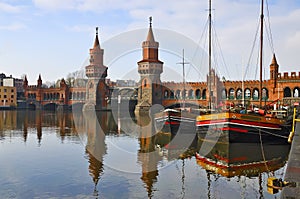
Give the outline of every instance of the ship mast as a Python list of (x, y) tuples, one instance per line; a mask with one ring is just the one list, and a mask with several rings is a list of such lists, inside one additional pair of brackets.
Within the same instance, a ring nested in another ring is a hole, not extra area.
[(211, 20), (212, 22), (211, 11), (211, 0), (209, 0), (209, 42), (208, 46), (209, 60), (208, 59), (209, 65), (209, 70), (208, 72), (209, 76), (208, 80), (209, 100), (209, 109), (213, 108), (212, 107), (212, 103), (211, 98), (212, 98), (211, 83), (211, 27), (212, 23)]
[(185, 64), (189, 64), (189, 62), (185, 62), (184, 53), (184, 48), (182, 51), (182, 62), (176, 63), (178, 64), (182, 64), (183, 72), (183, 89), (184, 87), (183, 94), (183, 108), (185, 108), (186, 94), (186, 88), (185, 83), (186, 85), (185, 76)]
[(260, 80), (259, 91), (260, 89), (259, 98), (259, 104), (261, 108), (262, 106), (262, 93), (263, 95), (262, 88), (262, 72), (263, 68), (262, 70), (263, 60), (262, 58), (263, 54), (263, 27), (264, 13), (263, 15), (264, 7), (264, 0), (262, 0), (261, 3), (261, 7), (260, 24), (260, 30), (261, 28), (260, 35)]

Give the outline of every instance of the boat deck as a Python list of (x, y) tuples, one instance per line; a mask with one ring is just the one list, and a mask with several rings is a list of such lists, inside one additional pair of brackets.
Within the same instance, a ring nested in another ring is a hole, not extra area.
[(294, 182), (295, 182), (297, 186), (295, 187), (284, 187), (281, 194), (281, 198), (284, 199), (299, 198), (300, 196), (300, 122), (297, 122), (296, 125), (295, 132), (289, 156), (288, 162), (284, 179), (285, 181)]

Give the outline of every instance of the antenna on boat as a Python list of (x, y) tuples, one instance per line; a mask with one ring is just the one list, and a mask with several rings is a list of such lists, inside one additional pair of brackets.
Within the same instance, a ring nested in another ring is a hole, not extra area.
[(262, 0), (261, 3), (261, 7), (260, 24), (260, 30), (261, 28), (260, 35), (260, 80), (259, 91), (260, 89), (259, 98), (259, 104), (261, 108), (262, 106), (262, 93), (263, 95), (262, 88), (262, 66), (263, 62), (262, 58), (263, 54), (263, 28), (264, 12), (264, 0)]
[(182, 64), (183, 70), (183, 89), (184, 87), (183, 93), (184, 91), (183, 96), (183, 108), (185, 108), (185, 99), (186, 95), (185, 80), (185, 64), (189, 64), (189, 62), (185, 62), (184, 55), (184, 48), (182, 51), (182, 62), (176, 63), (178, 64)]

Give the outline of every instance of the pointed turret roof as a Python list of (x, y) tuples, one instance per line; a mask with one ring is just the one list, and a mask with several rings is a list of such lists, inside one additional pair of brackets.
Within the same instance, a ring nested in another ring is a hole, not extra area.
[(39, 74), (39, 76), (38, 80), (41, 80), (39, 81), (43, 80), (41, 78), (41, 74)]
[(271, 64), (274, 65), (278, 65), (275, 54), (274, 52), (272, 62)]
[(146, 41), (153, 42), (155, 42), (153, 33), (152, 28), (152, 18), (150, 15), (149, 20), (149, 28), (148, 32), (147, 39)]
[(94, 43), (94, 48), (98, 47), (98, 45), (100, 49), (100, 45), (98, 37), (98, 27), (96, 27), (96, 35)]

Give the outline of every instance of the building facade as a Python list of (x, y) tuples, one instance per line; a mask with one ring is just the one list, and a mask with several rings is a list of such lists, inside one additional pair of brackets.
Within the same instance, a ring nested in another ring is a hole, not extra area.
[[(93, 109), (104, 110), (109, 106), (108, 102), (114, 97), (116, 98), (122, 95), (122, 91), (127, 95), (132, 93), (133, 97), (129, 96), (130, 100), (137, 100), (137, 104), (130, 109), (135, 109), (135, 113), (146, 112), (154, 105), (157, 104), (167, 107), (173, 107), (182, 104), (198, 107), (209, 107), (208, 82), (210, 82), (212, 95), (211, 100), (216, 108), (220, 104), (230, 103), (234, 104), (259, 105), (261, 93), (263, 105), (267, 105), (279, 99), (281, 104), (289, 105), (300, 100), (300, 72), (280, 72), (278, 62), (274, 54), (269, 67), (270, 73), (270, 77), (262, 82), (262, 89), (260, 92), (260, 82), (256, 80), (239, 81), (221, 80), (213, 69), (209, 73), (206, 80), (202, 82), (171, 82), (161, 82), (161, 76), (163, 69), (163, 63), (159, 58), (159, 43), (155, 41), (152, 26), (152, 18), (150, 18), (150, 23), (146, 39), (142, 44), (142, 59), (137, 62), (140, 79), (137, 86), (128, 91), (128, 88), (119, 89), (115, 96), (111, 96), (116, 84), (108, 84), (107, 73), (108, 68), (103, 64), (104, 49), (101, 48), (98, 36), (98, 30), (96, 27), (96, 35), (93, 47), (89, 50), (90, 60), (89, 65), (85, 67), (87, 82), (85, 86), (77, 87), (67, 85), (64, 79), (61, 80), (60, 85), (56, 88), (47, 88), (43, 86), (41, 76), (37, 79), (37, 85), (29, 86), (26, 76), (24, 82), (24, 95), (28, 106), (34, 106), (37, 108), (41, 108), (54, 105), (64, 107), (64, 106), (83, 105), (85, 110)], [(125, 84), (125, 82), (120, 81), (119, 84)]]
[[(268, 80), (264, 80), (262, 84), (262, 105), (268, 105), (275, 101), (279, 100), (281, 104), (290, 105), (300, 101), (300, 72), (295, 72), (287, 73), (289, 72), (279, 73), (279, 65), (274, 54), (269, 68), (270, 70), (270, 77)], [(226, 80), (222, 81), (215, 73), (213, 69), (207, 79), (207, 80), (211, 79), (212, 83), (211, 84), (215, 99), (213, 101), (218, 102), (227, 102), (235, 104), (248, 104), (259, 105), (260, 92), (259, 88), (261, 83), (257, 80), (235, 81)], [(175, 103), (181, 102), (185, 94), (186, 103), (194, 104), (198, 104), (201, 106), (208, 106), (208, 89), (207, 82), (187, 82), (185, 86), (186, 90), (184, 92), (184, 87), (182, 83), (167, 82), (163, 82), (163, 106), (169, 106)]]
[(5, 108), (10, 108), (8, 107), (15, 108), (17, 105), (17, 95), (16, 88), (12, 86), (0, 86), (0, 107)]
[(90, 64), (85, 67), (86, 76), (88, 77), (87, 81), (84, 80), (80, 81), (85, 83), (79, 85), (75, 84), (72, 87), (66, 83), (65, 79), (61, 79), (59, 83), (56, 87), (52, 87), (48, 88), (47, 86), (43, 85), (41, 75), (39, 75), (36, 85), (28, 85), (28, 81), (26, 75), (25, 77), (23, 86), (24, 92), (24, 96), (26, 100), (26, 108), (37, 109), (67, 109), (78, 108), (82, 109), (82, 107), (87, 110), (88, 109), (107, 109), (107, 102), (109, 95), (109, 87), (107, 84), (108, 80), (106, 79), (107, 75), (107, 67), (103, 65), (103, 58), (104, 50), (100, 46), (98, 35), (98, 28), (96, 28), (96, 35), (93, 47), (90, 50)]
[(100, 48), (100, 43), (98, 37), (98, 26), (96, 29), (96, 35), (93, 48), (91, 49), (90, 50), (90, 60), (89, 58), (90, 65), (89, 65), (85, 67), (86, 71), (86, 76), (88, 77), (88, 81), (86, 87), (86, 100), (85, 104), (83, 108), (85, 110), (96, 110), (94, 109), (102, 110), (107, 108), (107, 102), (109, 89), (106, 83), (107, 71), (108, 67), (104, 66), (103, 60), (104, 50)]

